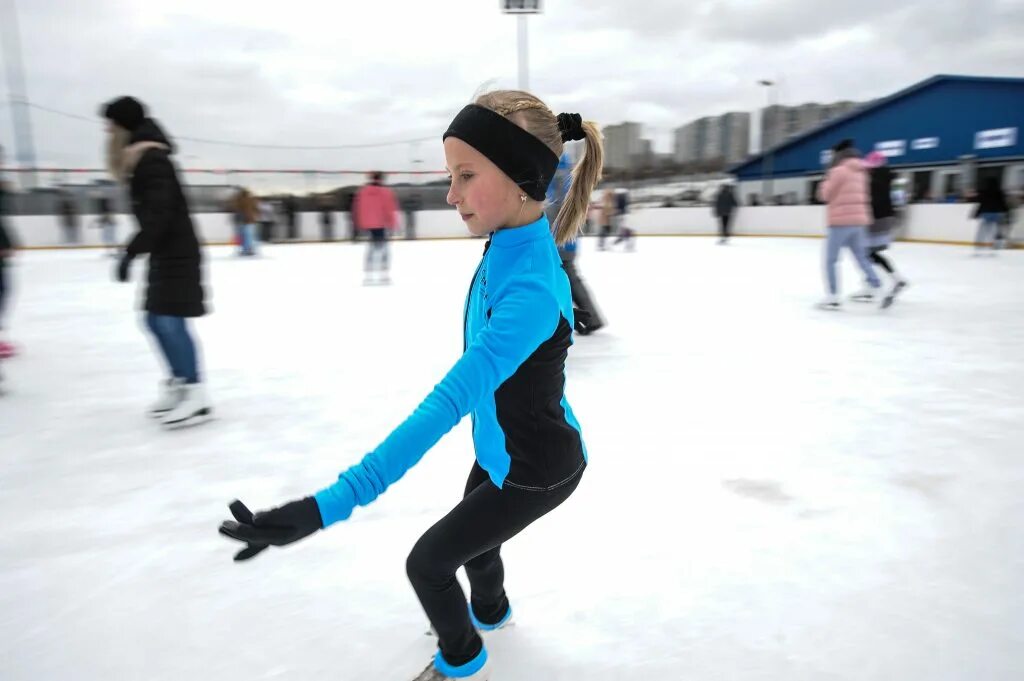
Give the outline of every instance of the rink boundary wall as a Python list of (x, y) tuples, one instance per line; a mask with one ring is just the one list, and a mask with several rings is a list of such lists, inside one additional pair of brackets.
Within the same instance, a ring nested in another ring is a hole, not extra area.
[[(732, 233), (738, 237), (822, 238), (825, 233), (825, 208), (821, 206), (776, 206), (772, 207), (740, 207), (734, 219)], [(978, 223), (970, 217), (976, 207), (971, 204), (914, 204), (907, 209), (906, 220), (897, 235), (901, 241), (953, 245), (971, 245)], [(691, 208), (641, 208), (629, 215), (628, 224), (641, 236), (713, 236), (718, 234), (717, 220), (707, 207)], [(81, 216), (79, 232), (82, 244), (63, 246), (58, 216), (8, 216), (19, 245), (26, 249), (100, 247), (100, 229), (91, 226), (96, 220), (95, 216)], [(437, 210), (417, 212), (416, 240), (471, 238), (453, 210)], [(204, 242), (211, 245), (232, 243), (232, 217), (226, 213), (202, 213), (193, 216)], [(322, 243), (319, 213), (302, 213), (297, 239), (281, 243)], [(116, 218), (119, 239), (123, 242), (135, 228), (134, 217), (119, 214)], [(1018, 245), (1024, 242), (1024, 209), (1017, 212), (1013, 235)], [(335, 214), (334, 238), (340, 241), (348, 233), (345, 215)], [(283, 226), (278, 224), (277, 233), (283, 233)], [(404, 232), (400, 229), (396, 234), (400, 239)]]

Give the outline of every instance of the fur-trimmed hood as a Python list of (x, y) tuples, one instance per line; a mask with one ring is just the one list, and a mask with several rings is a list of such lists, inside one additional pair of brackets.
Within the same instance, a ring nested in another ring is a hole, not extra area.
[(130, 133), (126, 144), (120, 151), (117, 165), (118, 175), (122, 178), (129, 178), (145, 153), (152, 149), (164, 150), (169, 154), (173, 154), (175, 150), (173, 143), (154, 119), (146, 118), (140, 126)]

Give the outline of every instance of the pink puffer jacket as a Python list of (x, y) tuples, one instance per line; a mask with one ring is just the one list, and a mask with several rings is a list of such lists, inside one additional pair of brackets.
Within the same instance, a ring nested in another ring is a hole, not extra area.
[(389, 188), (374, 184), (370, 184), (362, 187), (357, 193), (354, 199), (352, 210), (357, 228), (362, 231), (379, 228), (396, 229), (398, 225), (398, 207), (394, 194)]
[(862, 160), (858, 158), (849, 158), (830, 169), (818, 189), (818, 198), (827, 204), (828, 226), (867, 226), (872, 222), (871, 215), (868, 174)]

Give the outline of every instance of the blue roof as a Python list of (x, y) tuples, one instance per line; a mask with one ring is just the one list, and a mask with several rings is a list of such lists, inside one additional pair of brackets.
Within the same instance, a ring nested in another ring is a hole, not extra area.
[[(760, 177), (766, 156), (771, 155), (774, 162), (773, 175), (778, 177), (806, 175), (821, 172), (825, 164), (822, 153), (843, 138), (851, 138), (865, 154), (880, 145), (887, 150), (892, 165), (923, 165), (955, 162), (959, 156), (970, 153), (980, 158), (1023, 157), (1024, 151), (1024, 78), (936, 75), (891, 95), (875, 101), (787, 140), (730, 168), (729, 172), (743, 178)], [(989, 136), (990, 143), (980, 143), (982, 133)], [(1005, 133), (1000, 140), (990, 136)]]

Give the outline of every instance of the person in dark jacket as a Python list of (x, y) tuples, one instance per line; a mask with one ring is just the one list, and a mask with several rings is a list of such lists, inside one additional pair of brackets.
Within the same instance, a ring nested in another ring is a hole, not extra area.
[(283, 205), (285, 213), (287, 233), (286, 237), (289, 241), (298, 239), (300, 226), (300, 219), (297, 198), (292, 195), (285, 197)]
[(105, 188), (100, 195), (96, 199), (96, 226), (100, 228), (101, 232), (101, 237), (105, 251), (105, 255), (116, 257), (120, 255), (116, 237), (116, 223), (113, 214), (112, 200), (107, 196)]
[[(896, 297), (909, 283), (896, 269), (890, 258), (883, 255), (892, 242), (892, 232), (896, 225), (897, 220), (895, 207), (892, 199), (894, 174), (887, 164), (887, 158), (881, 152), (873, 151), (865, 157), (864, 163), (869, 172), (869, 182), (871, 209), (873, 221), (868, 227), (867, 244), (867, 253), (871, 262), (879, 266), (893, 278), (892, 296)], [(866, 284), (865, 294), (855, 294), (852, 299), (870, 302), (873, 298)]]
[[(578, 252), (578, 238), (574, 238), (557, 247), (563, 269), (568, 277), (573, 305), (574, 323), (574, 330), (581, 335), (588, 335), (602, 328), (605, 323), (590, 292), (575, 266)], [(572, 184), (571, 170), (572, 166), (567, 154), (563, 154), (559, 161), (555, 174), (547, 191), (545, 213), (550, 223), (557, 229), (558, 217)]]
[(352, 210), (356, 189), (346, 188), (341, 192), (339, 210), (344, 214), (346, 222), (348, 239), (353, 242), (357, 241), (358, 237), (358, 229), (355, 222), (355, 216)]
[(325, 194), (318, 198), (318, 204), (320, 216), (321, 236), (322, 241), (329, 242), (334, 240), (334, 221), (335, 199), (334, 194)]
[(422, 200), (418, 192), (414, 191), (408, 194), (402, 202), (402, 205), (405, 216), (405, 240), (411, 240), (415, 239), (416, 223), (416, 214), (422, 207)]
[(1006, 195), (998, 178), (994, 177), (988, 177), (977, 197), (978, 205), (975, 211), (974, 217), (980, 220), (975, 241), (975, 254), (979, 255), (983, 253), (986, 247), (986, 243), (990, 241), (993, 255), (995, 250), (1003, 246), (999, 238), (1000, 226), (1007, 220), (1009, 212), (1009, 206)]
[(145, 320), (169, 366), (171, 376), (163, 384), (162, 395), (149, 411), (167, 426), (176, 427), (204, 420), (212, 413), (199, 372), (196, 348), (186, 320), (206, 314), (201, 276), (202, 255), (186, 198), (171, 158), (175, 147), (154, 119), (147, 116), (144, 106), (133, 97), (121, 97), (104, 106), (102, 113), (108, 122), (108, 166), (115, 179), (127, 185), (139, 229), (128, 244), (117, 268), (117, 280), (128, 281), (132, 259), (148, 253), (148, 285), (145, 297)]
[(73, 198), (71, 194), (67, 192), (62, 192), (60, 198), (58, 208), (60, 216), (61, 225), (64, 233), (64, 240), (66, 244), (77, 244), (79, 241), (79, 222), (77, 209)]
[(727, 244), (730, 236), (730, 229), (733, 214), (738, 205), (738, 203), (731, 184), (725, 182), (720, 188), (715, 198), (714, 211), (714, 215), (720, 220), (720, 235), (719, 244)]
[[(0, 333), (3, 333), (3, 316), (5, 309), (5, 305), (9, 292), (7, 276), (7, 262), (13, 255), (16, 244), (8, 228), (5, 216), (6, 188), (2, 180), (0, 180)], [(15, 347), (0, 336), (0, 359), (11, 358), (15, 353)], [(0, 162), (2, 162), (2, 148), (0, 148)]]

